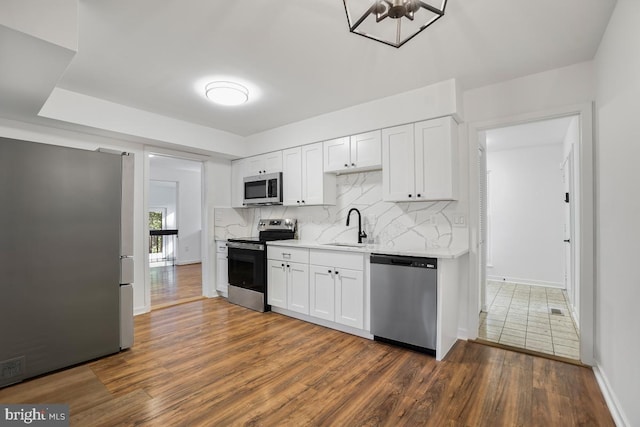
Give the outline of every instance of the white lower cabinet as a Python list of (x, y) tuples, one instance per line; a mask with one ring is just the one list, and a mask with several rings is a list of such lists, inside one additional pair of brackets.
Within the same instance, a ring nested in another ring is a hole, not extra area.
[(226, 241), (216, 241), (216, 290), (226, 296), (228, 292), (228, 263)]
[(358, 329), (364, 329), (365, 305), (364, 254), (354, 252), (308, 249), (278, 246), (270, 246), (268, 252), (267, 301), (272, 306), (308, 315), (305, 319), (313, 322), (313, 318), (320, 319)]
[(285, 263), (281, 261), (273, 260), (268, 260), (267, 267), (268, 274), (267, 277), (267, 303), (270, 305), (282, 308), (287, 308), (287, 273)]
[(363, 286), (364, 282), (363, 277), (363, 272), (354, 270), (344, 269), (340, 269), (335, 275), (335, 321), (339, 323), (361, 329), (363, 328), (364, 298)]
[(309, 278), (308, 249), (277, 247), (268, 247), (267, 276), (267, 303), (273, 306), (278, 307), (305, 314), (309, 314)]
[(309, 314), (309, 265), (297, 263), (289, 263), (287, 266), (287, 298), (288, 296), (287, 309), (304, 314)]
[(323, 319), (333, 321), (335, 317), (335, 284), (333, 271), (330, 267), (311, 265), (310, 268), (310, 315)]
[(364, 329), (364, 255), (358, 253), (317, 250), (310, 250), (310, 315), (360, 329)]

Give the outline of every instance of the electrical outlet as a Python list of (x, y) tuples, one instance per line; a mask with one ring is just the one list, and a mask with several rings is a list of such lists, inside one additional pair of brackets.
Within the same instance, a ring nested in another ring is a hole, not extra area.
[(453, 226), (456, 227), (466, 227), (466, 218), (464, 214), (454, 214), (453, 217)]

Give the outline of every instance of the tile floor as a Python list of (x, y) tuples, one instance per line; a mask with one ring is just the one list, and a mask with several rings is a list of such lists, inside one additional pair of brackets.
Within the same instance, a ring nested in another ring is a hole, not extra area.
[[(488, 281), (486, 290), (488, 311), (480, 314), (479, 338), (499, 343), (568, 358), (579, 360), (579, 336), (567, 304), (564, 291), (560, 289), (537, 286), (524, 285), (497, 281)], [(553, 314), (551, 309), (559, 309), (562, 314)]]

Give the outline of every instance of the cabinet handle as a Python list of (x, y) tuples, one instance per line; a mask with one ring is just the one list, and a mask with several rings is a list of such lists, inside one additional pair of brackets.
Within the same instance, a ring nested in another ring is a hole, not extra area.
[(346, 167), (350, 166), (346, 163), (343, 165)]
[(301, 201), (297, 200), (297, 204), (300, 204), (300, 202)]
[(302, 200), (302, 203), (305, 204), (305, 202), (306, 201)]
[(357, 165), (355, 163), (351, 163), (351, 166), (355, 167)]
[(417, 197), (421, 197), (421, 194), (419, 193), (418, 192)]
[(332, 271), (333, 270), (328, 270), (328, 274), (329, 272), (331, 275)]
[(412, 196), (412, 194), (409, 194), (408, 197), (411, 198)]
[(335, 275), (339, 275), (339, 271), (334, 271)]
[(287, 268), (291, 269), (290, 268), (290, 265), (288, 264), (287, 263)]
[(282, 263), (281, 266), (284, 267), (285, 265), (286, 264)]

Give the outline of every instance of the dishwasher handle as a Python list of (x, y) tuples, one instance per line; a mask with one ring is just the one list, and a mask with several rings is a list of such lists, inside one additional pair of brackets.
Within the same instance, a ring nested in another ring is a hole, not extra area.
[(412, 266), (413, 262), (412, 260), (398, 259), (393, 259), (393, 258), (389, 261), (391, 261), (391, 264), (395, 265), (408, 266)]
[(437, 258), (402, 256), (397, 255), (375, 254), (371, 254), (370, 259), (371, 264), (381, 264), (392, 265), (402, 267), (424, 268), (431, 269), (437, 269)]

